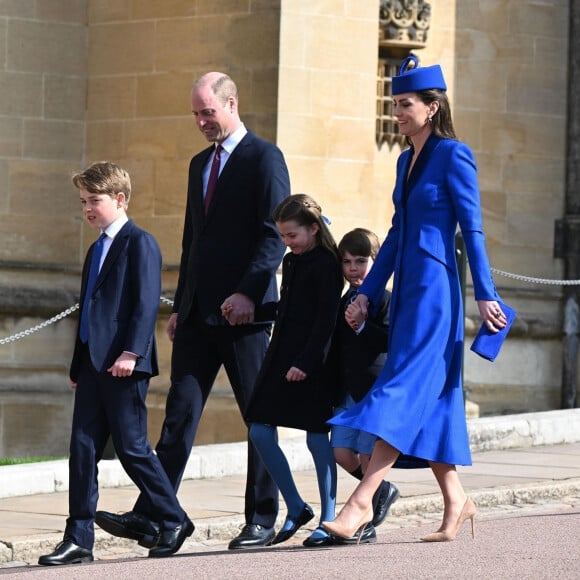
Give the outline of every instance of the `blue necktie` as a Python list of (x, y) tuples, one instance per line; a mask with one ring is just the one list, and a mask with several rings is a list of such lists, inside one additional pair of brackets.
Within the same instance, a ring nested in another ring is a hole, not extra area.
[(106, 234), (102, 233), (99, 237), (94, 246), (92, 254), (88, 280), (83, 305), (80, 322), (79, 336), (82, 342), (85, 343), (88, 341), (89, 328), (88, 330), (88, 314), (89, 304), (91, 297), (99, 271), (99, 267), (104, 245), (104, 239), (106, 238)]

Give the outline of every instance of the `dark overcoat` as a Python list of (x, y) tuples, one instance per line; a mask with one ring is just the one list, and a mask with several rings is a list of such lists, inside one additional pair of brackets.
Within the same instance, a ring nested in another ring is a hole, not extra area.
[[(298, 255), (289, 252), (284, 258), (280, 301), (278, 305), (272, 339), (256, 383), (252, 400), (249, 406), (246, 418), (249, 422), (255, 422), (319, 432), (328, 432), (329, 428), (326, 422), (332, 415), (332, 408), (336, 398), (336, 385), (328, 380), (325, 365), (335, 324), (343, 281), (338, 258), (318, 245), (311, 251)], [(288, 382), (285, 377), (288, 370), (294, 365), (308, 375), (304, 381)]]

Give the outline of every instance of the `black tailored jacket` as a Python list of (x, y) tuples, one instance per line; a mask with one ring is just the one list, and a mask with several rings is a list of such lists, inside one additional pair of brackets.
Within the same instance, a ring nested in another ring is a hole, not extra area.
[(277, 302), (278, 294), (275, 275), (285, 249), (271, 216), (274, 209), (290, 192), (289, 174), (282, 152), (274, 145), (248, 132), (234, 150), (223, 167), (206, 216), (203, 207), (203, 188), (202, 173), (214, 149), (213, 145), (198, 154), (190, 162), (186, 213), (183, 232), (181, 264), (173, 311), (178, 313), (178, 323), (183, 322), (190, 314), (194, 305), (200, 318), (210, 325), (228, 325), (221, 314), (220, 307), (224, 300), (233, 293), (241, 293), (252, 299), (257, 307), (266, 302)]
[[(153, 376), (158, 375), (158, 367), (155, 337), (155, 327), (158, 313), (161, 290), (161, 269), (162, 261), (160, 249), (154, 237), (138, 227), (130, 220), (117, 233), (102, 265), (91, 296), (85, 295), (94, 243), (87, 253), (83, 268), (80, 299), (81, 309), (85, 300), (90, 300), (88, 313), (89, 337), (88, 347), (93, 366), (100, 372), (105, 372), (124, 350), (139, 355), (134, 370)], [(83, 347), (77, 331), (76, 342), (69, 377), (76, 383), (81, 363)]]

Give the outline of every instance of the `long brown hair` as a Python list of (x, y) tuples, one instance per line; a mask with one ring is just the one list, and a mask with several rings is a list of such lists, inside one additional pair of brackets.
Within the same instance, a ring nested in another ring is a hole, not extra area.
[(318, 224), (318, 231), (316, 235), (317, 243), (329, 251), (339, 261), (340, 257), (336, 243), (329, 229), (322, 213), (322, 209), (314, 199), (306, 194), (294, 194), (286, 198), (274, 209), (272, 217), (276, 223), (291, 221), (295, 221), (299, 226), (310, 226), (313, 224)]
[(426, 106), (436, 101), (439, 106), (437, 111), (431, 119), (433, 133), (439, 138), (457, 139), (454, 128), (452, 118), (450, 104), (446, 92), (439, 89), (427, 89), (429, 90), (418, 91), (417, 95)]

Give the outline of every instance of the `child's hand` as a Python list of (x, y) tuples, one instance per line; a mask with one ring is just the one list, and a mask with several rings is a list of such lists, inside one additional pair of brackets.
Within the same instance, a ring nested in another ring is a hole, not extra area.
[(353, 330), (357, 331), (368, 317), (368, 299), (364, 294), (359, 294), (355, 300), (348, 306), (345, 312), (345, 317), (346, 321)]
[(306, 379), (307, 375), (301, 370), (296, 367), (291, 367), (288, 371), (286, 375), (286, 380), (290, 382), (296, 382), (301, 381)]
[(123, 352), (117, 359), (115, 362), (107, 371), (111, 373), (113, 377), (126, 377), (131, 376), (136, 365), (137, 355), (133, 354), (134, 353)]
[(234, 293), (225, 300), (221, 306), (221, 312), (223, 317), (227, 320), (230, 325), (251, 324), (254, 320), (254, 316), (255, 306), (253, 301), (245, 295), (240, 293)]

